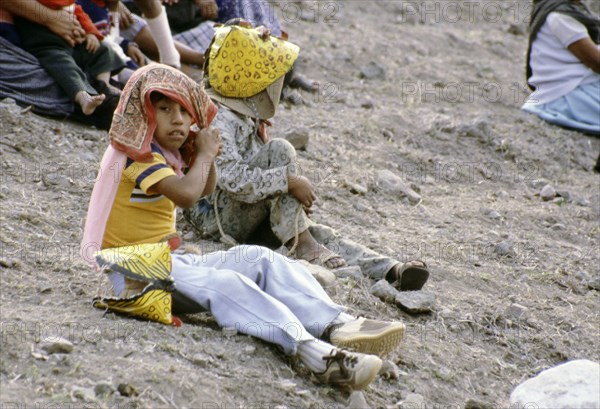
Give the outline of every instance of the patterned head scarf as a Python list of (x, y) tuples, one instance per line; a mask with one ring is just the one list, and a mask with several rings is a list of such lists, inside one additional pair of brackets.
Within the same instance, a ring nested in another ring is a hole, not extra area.
[[(157, 126), (155, 113), (149, 95), (154, 91), (158, 91), (183, 106), (191, 115), (195, 124), (202, 129), (208, 126), (216, 114), (217, 109), (205, 92), (202, 84), (197, 83), (184, 74), (172, 67), (161, 64), (150, 64), (135, 71), (125, 86), (115, 112), (109, 134), (113, 148), (124, 153), (130, 158), (136, 161), (147, 162), (152, 160), (151, 143)], [(188, 164), (193, 155), (193, 135), (192, 133), (184, 145), (185, 155), (184, 162)]]

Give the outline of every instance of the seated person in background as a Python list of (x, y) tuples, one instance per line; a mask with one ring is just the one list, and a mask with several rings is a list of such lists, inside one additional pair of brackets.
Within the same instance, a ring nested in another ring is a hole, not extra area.
[(81, 6), (88, 15), (102, 36), (104, 37), (103, 42), (111, 46), (116, 53), (127, 63), (128, 68), (134, 70), (140, 66), (146, 65), (146, 58), (140, 50), (136, 43), (122, 38), (119, 33), (118, 18), (118, 10), (119, 0), (76, 0), (76, 3)]
[[(192, 51), (203, 55), (211, 42), (215, 32), (214, 23), (225, 23), (232, 19), (239, 18), (250, 22), (254, 27), (263, 26), (270, 29), (273, 35), (280, 37), (284, 35), (272, 5), (263, 0), (180, 0), (174, 4), (166, 5), (167, 14), (174, 38), (182, 57), (182, 62), (189, 61), (192, 65), (198, 59)], [(143, 51), (153, 59), (156, 51), (148, 30), (143, 30), (144, 25), (124, 9), (120, 18), (123, 36), (138, 43)], [(283, 98), (296, 105), (303, 102), (301, 97), (287, 88), (297, 88), (310, 92), (318, 92), (319, 84), (315, 81), (309, 80), (298, 74), (296, 69), (292, 69), (285, 77), (283, 92)], [(123, 3), (132, 6), (132, 0), (127, 0)], [(182, 50), (181, 45), (187, 46), (188, 50)], [(202, 63), (196, 65), (202, 66)]]
[[(121, 35), (125, 40), (134, 42), (139, 45), (140, 49), (153, 60), (158, 60), (160, 56), (159, 48), (154, 36), (145, 20), (130, 11), (126, 5), (137, 10), (132, 0), (118, 3), (118, 17)], [(174, 35), (173, 40), (174, 46), (179, 54), (181, 63), (184, 64), (202, 67), (204, 60), (203, 50), (199, 51), (180, 41)], [(179, 5), (179, 2), (172, 5), (166, 5), (165, 9), (168, 10), (172, 7)]]
[[(285, 71), (278, 71), (281, 76), (271, 81), (264, 90), (251, 95), (225, 96), (230, 90), (249, 90), (256, 83), (275, 76), (275, 68), (271, 64), (269, 73), (256, 72), (251, 68), (257, 65), (268, 66), (269, 57), (288, 62), (288, 70), (297, 56), (299, 50), (295, 45), (270, 37), (266, 28), (249, 29), (257, 39), (255, 49), (248, 48), (248, 54), (260, 55), (265, 52), (265, 60), (250, 61), (238, 75), (230, 76), (225, 83), (218, 82), (216, 65), (228, 65), (228, 61), (214, 62), (211, 58), (224, 51), (229, 55), (237, 54), (227, 48), (222, 37), (231, 27), (227, 25), (217, 29), (213, 46), (207, 52), (208, 60), (205, 66), (206, 91), (219, 105), (219, 111), (212, 125), (220, 130), (225, 150), (215, 161), (219, 175), (216, 191), (200, 201), (190, 210), (183, 213), (204, 238), (219, 239), (225, 237), (229, 243), (263, 242), (261, 236), (274, 234), (278, 246), (283, 244), (298, 258), (330, 268), (343, 267), (347, 261), (360, 266), (365, 274), (375, 279), (386, 279), (402, 290), (419, 290), (430, 276), (423, 262), (416, 261), (404, 264), (390, 258), (381, 256), (352, 241), (342, 239), (329, 228), (313, 224), (307, 216), (316, 197), (311, 181), (298, 171), (295, 148), (285, 139), (271, 139), (267, 133), (268, 120), (274, 116), (279, 99)], [(275, 42), (276, 46), (259, 49), (259, 42)], [(315, 235), (328, 244), (328, 248), (315, 239)], [(334, 251), (344, 251), (341, 255)]]
[[(26, 18), (20, 17), (15, 19), (15, 27), (18, 34), (21, 46), (35, 57), (48, 73), (59, 85), (70, 99), (79, 105), (84, 115), (92, 115), (96, 109), (104, 103), (103, 109), (113, 110), (120, 91), (109, 84), (111, 74), (121, 71), (125, 67), (123, 62), (112, 50), (99, 43), (102, 37), (89, 18), (80, 7), (75, 5), (73, 0), (40, 0), (40, 5), (54, 10), (64, 10), (75, 15), (82, 31), (76, 30), (72, 33), (72, 42), (66, 42), (61, 35), (55, 33), (49, 28)], [(21, 5), (8, 1), (2, 5), (10, 10), (19, 9)], [(16, 14), (36, 17), (40, 12), (34, 7), (35, 13), (28, 14), (20, 10)], [(89, 82), (88, 78), (92, 78), (93, 85)]]
[[(109, 134), (112, 141), (103, 158), (99, 175), (105, 175), (96, 181), (90, 202), (82, 244), (82, 257), (91, 262), (89, 248), (110, 248), (143, 243), (168, 242), (173, 250), (179, 244), (174, 227), (175, 206), (189, 207), (203, 194), (211, 192), (215, 187), (216, 170), (213, 162), (222, 148), (218, 131), (208, 127), (216, 110), (200, 84), (194, 82), (179, 71), (161, 64), (151, 64), (137, 70), (126, 85)], [(220, 327), (236, 326), (241, 332), (280, 346), (287, 355), (296, 355), (324, 383), (355, 389), (363, 389), (376, 377), (382, 365), (382, 360), (373, 354), (387, 354), (398, 346), (405, 331), (401, 322), (386, 322), (354, 317), (344, 312), (345, 308), (334, 303), (308, 271), (298, 264), (265, 248), (257, 246), (238, 246), (227, 251), (200, 255), (173, 253), (171, 259), (171, 275), (175, 282), (176, 292), (212, 314)], [(116, 295), (121, 295), (128, 290), (122, 276), (110, 275)], [(117, 186), (109, 169), (120, 169), (120, 181)], [(193, 123), (200, 129), (197, 135), (189, 132)], [(174, 294), (173, 309), (179, 309), (177, 298)], [(351, 352), (338, 347), (350, 347), (359, 352)], [(331, 343), (316, 338), (327, 337)], [(184, 313), (198, 310), (180, 310)]]
[(14, 15), (23, 15), (31, 17), (37, 23), (45, 26), (64, 40), (65, 44), (75, 45), (75, 38), (81, 38), (85, 33), (71, 11), (61, 9), (57, 10), (50, 9), (34, 1), (21, 1), (6, 0), (1, 4), (6, 8), (0, 10), (0, 64), (2, 71), (0, 78), (0, 98), (13, 98), (20, 106), (30, 106), (35, 113), (63, 118), (67, 117), (82, 123), (95, 126), (101, 129), (108, 129), (116, 103), (114, 99), (104, 99), (100, 106), (90, 115), (84, 115), (78, 105), (68, 98), (58, 84), (39, 63), (38, 59), (26, 51), (21, 46), (21, 40), (14, 24), (12, 15), (6, 9), (15, 10)]
[[(181, 66), (180, 55), (173, 41), (165, 9), (160, 0), (132, 0), (140, 11), (145, 20), (154, 39), (159, 52), (159, 62), (178, 68)], [(178, 2), (176, 0), (163, 0), (162, 2), (168, 5)]]
[(530, 88), (534, 91), (522, 107), (524, 111), (533, 113), (550, 123), (592, 134), (600, 135), (600, 45), (600, 20), (596, 17), (578, 0), (534, 0), (530, 26), (529, 46), (527, 56), (527, 81)]

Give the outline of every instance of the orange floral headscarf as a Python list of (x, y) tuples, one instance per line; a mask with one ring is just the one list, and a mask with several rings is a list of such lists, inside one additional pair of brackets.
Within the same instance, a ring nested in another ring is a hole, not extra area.
[[(113, 148), (125, 153), (128, 157), (136, 161), (146, 162), (152, 160), (150, 145), (157, 126), (154, 109), (150, 100), (150, 94), (154, 91), (158, 91), (180, 104), (189, 112), (197, 126), (202, 129), (208, 126), (216, 114), (217, 108), (206, 94), (202, 83), (197, 83), (181, 72), (174, 68), (161, 64), (150, 64), (135, 71), (123, 90), (119, 103), (115, 111), (109, 134)], [(189, 165), (189, 161), (194, 158), (192, 132), (182, 151), (184, 162)]]

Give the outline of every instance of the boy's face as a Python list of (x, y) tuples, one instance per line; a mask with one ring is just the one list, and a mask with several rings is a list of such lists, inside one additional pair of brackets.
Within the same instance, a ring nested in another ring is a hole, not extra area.
[(192, 116), (187, 112), (185, 108), (178, 103), (168, 98), (164, 98), (152, 104), (155, 110), (157, 125), (154, 136), (160, 145), (169, 150), (176, 150), (180, 148), (187, 139), (192, 121)]

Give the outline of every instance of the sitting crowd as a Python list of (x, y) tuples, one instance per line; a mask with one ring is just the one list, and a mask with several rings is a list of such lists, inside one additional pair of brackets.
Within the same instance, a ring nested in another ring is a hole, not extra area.
[[(164, 0), (162, 5), (159, 0), (30, 0), (23, 1), (5, 0), (0, 7), (0, 43), (4, 72), (0, 80), (0, 97), (11, 97), (24, 106), (31, 105), (36, 113), (71, 117), (76, 120), (108, 129), (121, 89), (134, 70), (154, 60), (178, 68), (199, 82), (205, 52), (214, 34), (214, 25), (238, 16), (249, 20), (256, 26), (261, 25), (271, 29), (275, 35), (283, 35), (278, 21), (268, 10), (267, 4), (262, 0), (247, 2), (235, 0)], [(297, 75), (288, 74), (286, 84), (314, 92), (318, 85)], [(286, 89), (290, 102), (299, 102)]]

